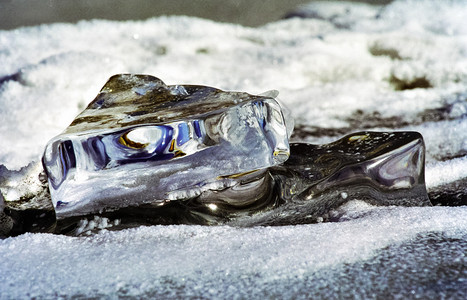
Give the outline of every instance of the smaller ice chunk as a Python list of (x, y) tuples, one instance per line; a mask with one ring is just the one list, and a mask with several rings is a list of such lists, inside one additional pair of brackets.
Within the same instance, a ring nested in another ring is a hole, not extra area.
[[(355, 199), (364, 200), (376, 205), (387, 205), (416, 206), (431, 205), (426, 191), (425, 180), (425, 148), (422, 136), (416, 132), (375, 132), (368, 131), (351, 134), (333, 143), (322, 145), (315, 145), (295, 143), (291, 145), (292, 154), (290, 159), (281, 166), (275, 167), (273, 171), (279, 175), (276, 179), (284, 186), (280, 187), (285, 191), (291, 190), (295, 193), (285, 194), (285, 199), (294, 201), (316, 199), (324, 195), (332, 198), (334, 193), (344, 199)], [(285, 173), (288, 180), (282, 179)]]
[[(364, 201), (372, 205), (391, 206), (431, 206), (425, 186), (425, 148), (423, 138), (418, 132), (378, 132), (367, 131), (350, 134), (330, 144), (316, 145), (301, 143), (290, 143), (291, 156), (287, 161), (280, 165), (268, 169), (272, 183), (270, 187), (265, 186), (250, 186), (250, 196), (254, 190), (261, 192), (260, 188), (267, 190), (256, 204), (258, 208), (252, 216), (243, 217), (242, 212), (235, 212), (237, 219), (231, 216), (228, 224), (239, 226), (270, 225), (288, 225), (340, 220), (338, 216), (333, 216), (331, 212), (347, 202), (355, 200)], [(264, 206), (259, 206), (260, 201)]]
[(241, 92), (226, 92), (211, 87), (188, 85), (167, 86), (159, 79), (151, 76), (122, 74), (111, 77), (97, 96), (63, 133), (51, 140), (46, 147), (43, 157), (43, 165), (48, 177), (52, 199), (58, 219), (142, 204), (163, 205), (171, 200), (194, 197), (213, 186), (228, 186), (236, 174), (244, 174), (283, 163), (289, 157), (288, 129), (279, 103), (272, 96), (256, 96)]

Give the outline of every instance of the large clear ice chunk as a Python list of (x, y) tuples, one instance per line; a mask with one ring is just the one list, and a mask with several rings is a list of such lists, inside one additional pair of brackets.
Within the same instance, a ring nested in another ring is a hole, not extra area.
[(256, 96), (241, 92), (227, 92), (207, 86), (181, 85), (168, 86), (159, 79), (148, 75), (130, 75), (124, 74), (111, 77), (97, 96), (63, 133), (51, 140), (46, 147), (43, 157), (44, 168), (47, 173), (52, 200), (58, 219), (100, 212), (124, 207), (148, 204), (155, 206), (163, 206), (171, 201), (195, 197), (207, 190), (223, 189), (236, 183), (237, 177), (283, 163), (289, 156), (288, 130), (280, 106), (273, 96)]

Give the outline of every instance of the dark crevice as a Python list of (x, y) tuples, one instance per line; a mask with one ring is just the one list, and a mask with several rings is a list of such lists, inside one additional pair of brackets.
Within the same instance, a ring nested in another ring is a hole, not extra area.
[[(467, 117), (467, 113), (453, 113), (457, 105), (464, 105), (467, 100), (464, 94), (456, 96), (456, 99), (448, 101), (442, 106), (435, 108), (426, 109), (412, 117), (392, 116), (384, 117), (379, 111), (365, 112), (359, 109), (354, 111), (352, 114), (343, 120), (348, 123), (348, 127), (332, 128), (327, 128), (299, 123), (295, 124), (291, 139), (294, 140), (302, 140), (311, 137), (338, 137), (353, 131), (364, 130), (374, 128), (384, 128), (395, 129), (408, 126), (418, 125), (429, 122), (451, 121)], [(454, 156), (448, 159), (464, 156), (467, 152), (453, 154)]]
[(389, 79), (389, 83), (394, 87), (394, 90), (398, 91), (414, 89), (418, 88), (422, 88), (426, 89), (428, 88), (432, 88), (433, 86), (429, 80), (425, 77), (417, 77), (409, 80), (401, 79), (396, 76), (392, 73)]
[(432, 188), (428, 191), (428, 195), (433, 205), (440, 206), (467, 206), (467, 178), (462, 178), (462, 179), (443, 185)]
[(368, 50), (373, 56), (387, 56), (394, 60), (403, 60), (403, 59), (399, 54), (399, 53), (396, 49), (392, 48), (383, 48), (376, 44), (376, 45), (371, 46)]
[(410, 125), (410, 122), (406, 120), (399, 116), (384, 117), (377, 111), (366, 113), (361, 110), (356, 110), (351, 116), (346, 119), (352, 129), (355, 128), (368, 128), (375, 127), (396, 128)]
[(4, 84), (8, 82), (14, 81), (15, 82), (23, 83), (24, 85), (24, 81), (22, 77), (22, 73), (20, 72), (16, 72), (16, 73), (8, 75), (1, 77), (0, 78), (0, 87)]
[(437, 157), (436, 158), (437, 160), (442, 161), (446, 161), (467, 156), (467, 150), (466, 150), (463, 149), (458, 152), (454, 153), (445, 153), (445, 155)]

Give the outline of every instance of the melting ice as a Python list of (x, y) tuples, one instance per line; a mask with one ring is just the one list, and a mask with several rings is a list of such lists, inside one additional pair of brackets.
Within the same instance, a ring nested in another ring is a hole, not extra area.
[(327, 145), (294, 144), (290, 159), (287, 123), (280, 106), (274, 99), (237, 92), (225, 92), (206, 86), (167, 86), (160, 79), (147, 75), (124, 74), (111, 77), (99, 94), (65, 131), (48, 143), (43, 158), (56, 217), (70, 227), (68, 217), (98, 214), (118, 220), (121, 226), (128, 222), (128, 215), (133, 223), (140, 217), (143, 222), (155, 224), (230, 224), (238, 226), (303, 224), (317, 221), (347, 201), (348, 197), (367, 200), (376, 205), (429, 205), (424, 179), (425, 148), (421, 134), (410, 132), (385, 133), (369, 132), (356, 133)]
[(279, 104), (272, 98), (250, 95), (245, 93), (225, 92), (213, 88), (200, 86), (167, 86), (155, 77), (139, 75), (116, 75), (109, 80), (98, 95), (64, 132), (49, 143), (45, 151), (43, 161), (49, 179), (51, 195), (58, 218), (75, 215), (83, 215), (109, 209), (148, 203), (162, 206), (171, 200), (193, 198), (206, 189), (222, 189), (233, 183), (229, 179), (282, 163), (289, 157), (289, 148), (286, 124)]

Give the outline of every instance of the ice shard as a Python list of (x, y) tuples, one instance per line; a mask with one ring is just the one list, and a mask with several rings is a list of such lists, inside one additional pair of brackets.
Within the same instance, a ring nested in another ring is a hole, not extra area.
[(206, 190), (224, 189), (236, 183), (237, 177), (283, 163), (289, 156), (288, 130), (280, 106), (273, 96), (256, 96), (241, 92), (226, 92), (211, 87), (190, 85), (166, 85), (159, 79), (151, 76), (122, 74), (111, 77), (97, 96), (63, 133), (51, 140), (46, 147), (43, 157), (43, 165), (48, 177), (50, 192), (58, 219), (78, 215), (85, 215), (123, 207), (144, 205), (163, 206), (171, 201), (196, 197)]
[[(324, 221), (339, 221), (339, 216), (335, 214), (340, 206), (351, 200), (358, 200), (381, 206), (430, 206), (424, 179), (425, 146), (422, 136), (416, 132), (358, 132), (346, 136), (332, 143), (320, 145), (297, 143), (290, 143), (290, 158), (282, 164), (246, 174), (238, 174), (236, 184), (222, 189), (205, 189), (199, 195), (178, 201), (172, 201), (160, 207), (145, 204), (103, 213), (98, 215), (110, 221), (119, 220), (119, 225), (113, 229), (137, 225), (168, 224), (186, 224), (248, 226), (266, 225), (270, 226), (314, 223)], [(71, 228), (75, 218), (61, 221), (58, 228)], [(92, 221), (97, 216), (87, 216)], [(74, 233), (78, 233), (84, 229), (80, 228)]]
[(350, 134), (330, 144), (316, 145), (301, 143), (294, 143), (290, 144), (291, 154), (290, 159), (280, 166), (272, 167), (269, 171), (276, 185), (275, 189), (280, 192), (277, 202), (282, 204), (272, 212), (264, 214), (246, 222), (246, 224), (261, 224), (286, 225), (314, 222), (331, 217), (329, 213), (333, 210), (349, 200), (361, 200), (374, 205), (395, 206), (432, 206), (426, 190), (425, 179), (425, 147), (422, 135), (417, 132), (372, 132), (368, 131)]

